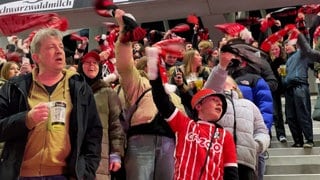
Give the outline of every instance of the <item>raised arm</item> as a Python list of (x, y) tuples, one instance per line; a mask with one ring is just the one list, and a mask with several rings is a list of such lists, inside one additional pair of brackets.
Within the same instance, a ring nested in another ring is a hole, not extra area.
[(291, 31), (296, 31), (297, 34), (298, 32), (298, 38), (297, 43), (301, 50), (301, 54), (304, 56), (307, 56), (311, 63), (312, 62), (320, 62), (320, 52), (316, 50), (312, 49), (310, 45), (303, 34), (298, 31), (300, 30), (295, 29)]
[(160, 113), (166, 118), (169, 118), (174, 112), (176, 108), (172, 102), (170, 100), (169, 96), (166, 92), (163, 86), (163, 83), (159, 74), (158, 65), (158, 49), (154, 47), (146, 49), (146, 53), (148, 58), (148, 74), (150, 82), (150, 83), (152, 87), (153, 100)]
[(123, 43), (120, 41), (123, 35), (125, 34), (123, 34), (125, 26), (122, 18), (125, 14), (124, 10), (118, 9), (115, 12), (115, 18), (119, 26), (119, 35), (118, 39), (116, 43), (115, 50), (116, 62), (116, 66), (118, 73), (122, 76), (123, 76), (127, 73), (129, 73), (131, 72), (134, 65), (133, 55), (132, 44), (131, 42)]
[(220, 60), (218, 65), (213, 68), (205, 84), (204, 83), (204, 88), (209, 88), (221, 93), (224, 89), (224, 84), (227, 77), (227, 70), (226, 72), (227, 67), (234, 55), (228, 52), (224, 52), (220, 54)]

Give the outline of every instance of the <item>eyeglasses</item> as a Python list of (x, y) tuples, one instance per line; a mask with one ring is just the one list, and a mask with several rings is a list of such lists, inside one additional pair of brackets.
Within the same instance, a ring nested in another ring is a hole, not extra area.
[(98, 65), (98, 62), (96, 61), (86, 61), (82, 63), (87, 66), (88, 66), (92, 64), (94, 65)]

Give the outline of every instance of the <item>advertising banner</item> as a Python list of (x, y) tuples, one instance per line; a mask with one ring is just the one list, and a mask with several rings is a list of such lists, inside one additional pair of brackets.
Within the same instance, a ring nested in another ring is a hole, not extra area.
[(19, 1), (9, 2), (4, 4), (0, 4), (0, 16), (4, 15), (13, 14), (23, 13), (34, 12), (47, 11), (54, 10), (69, 9), (73, 8), (74, 4), (74, 0), (17, 0)]

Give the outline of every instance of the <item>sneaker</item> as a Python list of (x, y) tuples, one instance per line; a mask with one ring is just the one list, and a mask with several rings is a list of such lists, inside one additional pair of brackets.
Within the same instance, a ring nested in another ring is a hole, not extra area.
[(294, 143), (294, 144), (290, 146), (292, 147), (302, 147), (302, 145), (298, 143)]
[(280, 135), (279, 140), (281, 143), (286, 143), (287, 141), (287, 140), (285, 136), (281, 136)]
[(303, 144), (304, 149), (305, 148), (312, 148), (314, 145), (314, 143), (309, 141)]

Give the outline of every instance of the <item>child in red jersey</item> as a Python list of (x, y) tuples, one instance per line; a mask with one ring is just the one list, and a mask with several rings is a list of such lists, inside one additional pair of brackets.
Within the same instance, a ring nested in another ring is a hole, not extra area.
[[(192, 107), (196, 112), (197, 116), (195, 121), (190, 118), (176, 108), (171, 102), (168, 95), (166, 93), (162, 81), (159, 77), (149, 76), (150, 82), (152, 89), (153, 99), (159, 111), (164, 117), (176, 135), (175, 163), (174, 178), (176, 180), (200, 180), (204, 179), (217, 180), (238, 180), (238, 175), (236, 151), (234, 141), (232, 135), (216, 123), (223, 115), (226, 112), (227, 104), (226, 100), (223, 94), (220, 94), (211, 89), (203, 89), (197, 92), (193, 97), (191, 103)], [(153, 48), (147, 48), (147, 56), (149, 51), (157, 50)], [(152, 69), (157, 69), (157, 67), (148, 67), (150, 71)], [(151, 56), (148, 60), (154, 59)], [(153, 65), (158, 63), (149, 63)], [(154, 55), (154, 52), (149, 53)]]

